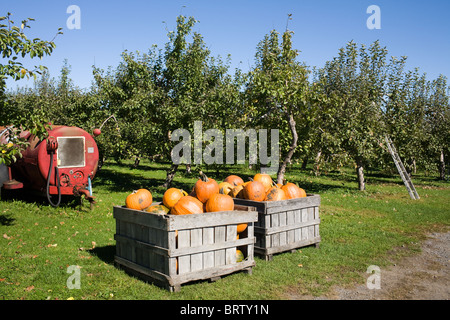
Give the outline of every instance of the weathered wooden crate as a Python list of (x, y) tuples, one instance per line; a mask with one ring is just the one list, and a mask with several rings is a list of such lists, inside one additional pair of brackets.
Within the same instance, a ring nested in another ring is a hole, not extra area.
[[(245, 271), (251, 274), (254, 264), (254, 245), (255, 241), (254, 230), (254, 224), (257, 220), (256, 208), (236, 205), (234, 211), (228, 211), (186, 215), (161, 215), (115, 206), (113, 212), (116, 223), (116, 246), (115, 265), (136, 276), (143, 280), (154, 283), (171, 291), (179, 291), (184, 283), (197, 280), (209, 280), (214, 281), (225, 275), (239, 271)], [(236, 262), (236, 252), (237, 248), (243, 252), (245, 259), (240, 262)], [(237, 235), (237, 224), (248, 223), (246, 230)]]
[(251, 206), (256, 208), (258, 212), (258, 220), (255, 224), (255, 254), (268, 260), (272, 259), (273, 254), (289, 251), (314, 244), (317, 248), (321, 240), (319, 232), (320, 217), (319, 216), (320, 196), (315, 194), (307, 194), (307, 197), (280, 201), (254, 201), (243, 199), (234, 199), (236, 204)]

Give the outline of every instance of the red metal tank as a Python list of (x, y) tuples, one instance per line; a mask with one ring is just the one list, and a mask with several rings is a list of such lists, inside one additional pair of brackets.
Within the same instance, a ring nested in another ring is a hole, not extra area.
[(21, 153), (23, 157), (18, 158), (17, 162), (11, 165), (10, 178), (19, 181), (17, 185), (5, 183), (3, 187), (9, 189), (21, 188), (20, 183), (23, 183), (23, 187), (39, 191), (46, 194), (51, 204), (54, 205), (50, 199), (50, 195), (72, 195), (79, 196), (83, 195), (92, 203), (93, 199), (92, 195), (91, 182), (97, 172), (98, 166), (99, 154), (97, 145), (93, 137), (81, 128), (64, 126), (52, 126), (47, 140), (41, 141), (28, 132), (21, 134), (27, 139), (30, 144), (28, 148)]

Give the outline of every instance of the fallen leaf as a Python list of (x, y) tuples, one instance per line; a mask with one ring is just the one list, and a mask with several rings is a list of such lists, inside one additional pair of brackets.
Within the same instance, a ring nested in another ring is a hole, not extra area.
[(27, 287), (25, 290), (29, 292), (30, 291), (34, 289), (35, 288), (34, 285), (30, 285), (32, 286)]
[(298, 267), (303, 267), (303, 265), (302, 264), (298, 264)]
[(7, 239), (11, 239), (10, 238), (6, 233), (4, 235), (3, 233), (3, 238)]

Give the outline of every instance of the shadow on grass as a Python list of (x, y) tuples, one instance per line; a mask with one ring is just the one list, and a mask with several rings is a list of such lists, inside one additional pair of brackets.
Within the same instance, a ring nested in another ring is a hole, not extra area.
[(6, 226), (10, 226), (14, 225), (16, 219), (14, 218), (12, 218), (12, 214), (1, 214), (0, 217), (0, 225)]
[(108, 264), (114, 264), (114, 258), (116, 251), (116, 246), (114, 245), (109, 245), (101, 247), (96, 247), (92, 249), (88, 250), (89, 253), (96, 256), (101, 260)]
[[(34, 204), (39, 207), (51, 207), (46, 195), (40, 193), (36, 191), (27, 189), (7, 190), (2, 189), (0, 199), (1, 202), (6, 203), (14, 201), (22, 201), (26, 203)], [(75, 209), (80, 207), (80, 198), (72, 195), (61, 195), (61, 200), (58, 206), (60, 208), (68, 208)], [(55, 204), (58, 200), (57, 195), (51, 195), (51, 201)], [(0, 223), (2, 223), (1, 219)]]
[[(130, 165), (124, 164), (111, 164), (111, 166), (105, 165), (95, 178), (94, 183), (97, 186), (112, 192), (125, 192), (142, 188), (147, 188), (163, 192), (166, 190), (162, 186), (165, 181), (165, 173), (170, 167), (170, 163), (165, 164), (161, 163), (154, 164), (141, 164), (135, 169), (130, 169)], [(256, 168), (250, 169), (245, 166), (230, 166), (210, 167), (206, 166), (203, 170), (207, 176), (212, 178), (219, 182), (223, 181), (228, 175), (238, 175), (245, 181), (252, 177), (258, 172)], [(289, 173), (290, 176), (295, 175), (291, 182), (297, 183), (303, 188), (309, 192), (314, 193), (322, 192), (333, 189), (349, 189), (348, 185), (315, 181), (311, 183), (304, 178), (309, 176), (305, 173), (296, 174), (296, 169)], [(197, 171), (193, 170), (188, 174), (184, 165), (182, 165), (178, 168), (171, 186), (177, 188), (190, 192), (197, 178)], [(325, 176), (331, 180), (346, 182), (355, 182), (356, 178), (340, 174), (333, 174)], [(156, 171), (163, 172), (163, 178), (153, 178), (148, 176), (148, 171)], [(188, 179), (192, 182), (179, 181)]]
[(164, 181), (162, 179), (148, 178), (141, 174), (139, 174), (139, 170), (135, 171), (127, 172), (119, 172), (114, 170), (114, 168), (103, 168), (96, 176), (93, 182), (95, 186), (100, 186), (110, 191), (117, 192), (123, 192), (131, 190), (129, 189), (134, 189), (156, 187), (161, 186)]

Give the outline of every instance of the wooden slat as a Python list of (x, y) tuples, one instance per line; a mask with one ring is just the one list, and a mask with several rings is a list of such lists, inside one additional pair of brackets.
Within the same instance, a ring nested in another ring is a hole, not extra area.
[(184, 247), (176, 249), (168, 249), (130, 238), (118, 235), (113, 236), (117, 242), (131, 244), (137, 247), (143, 247), (147, 249), (145, 250), (151, 251), (161, 256), (177, 257), (195, 254), (199, 252), (203, 252), (207, 253), (211, 251), (215, 251), (228, 249), (233, 247), (246, 246), (244, 245), (254, 244), (254, 237), (250, 237), (239, 239), (232, 241), (222, 241), (218, 243), (204, 244), (198, 247)]
[[(287, 225), (268, 228), (255, 227), (256, 233), (267, 235), (271, 235), (275, 234), (289, 231), (293, 231), (318, 225), (320, 224), (320, 219), (315, 219), (311, 220), (308, 220), (304, 222), (300, 222)], [(308, 233), (306, 233), (307, 237)]]
[(172, 215), (168, 215), (168, 230), (178, 230), (209, 227), (220, 225), (224, 225), (244, 223), (257, 220), (257, 211), (225, 211), (223, 212), (211, 212), (199, 214), (185, 215), (176, 216)]
[[(225, 243), (226, 235), (226, 227), (224, 226), (217, 226), (214, 231), (214, 235), (215, 245), (219, 244), (220, 243)], [(215, 257), (215, 267), (220, 266), (225, 264), (225, 249), (217, 249), (214, 251)]]
[[(226, 239), (227, 245), (228, 243), (236, 241), (237, 235), (237, 225), (228, 225), (226, 228)], [(225, 263), (228, 264), (232, 264), (236, 263), (236, 248), (237, 247), (233, 246), (231, 247), (226, 249), (225, 254)]]
[(273, 247), (267, 248), (265, 249), (265, 253), (269, 255), (272, 254), (279, 253), (299, 248), (310, 245), (319, 243), (321, 241), (320, 237), (313, 237), (315, 238), (300, 240), (300, 241), (282, 246)]
[[(291, 210), (286, 213), (286, 226), (290, 226), (295, 224), (295, 210)], [(286, 230), (286, 234), (287, 238), (286, 240), (288, 245), (289, 244), (295, 242), (295, 229), (288, 229), (290, 230)]]
[(203, 233), (201, 228), (191, 229), (191, 240), (190, 247), (192, 247), (197, 248), (197, 253), (195, 253), (191, 254), (191, 270), (192, 272), (197, 271), (203, 269), (203, 252), (199, 250), (198, 249), (199, 246), (202, 246), (203, 242)]
[[(187, 248), (189, 249), (191, 246), (191, 234), (190, 230), (178, 230), (178, 249)], [(189, 255), (182, 255), (184, 256), (179, 256), (178, 261), (178, 269), (179, 274), (191, 272), (191, 256)]]
[(203, 262), (204, 268), (209, 268), (214, 267), (214, 259), (215, 255), (213, 250), (215, 249), (211, 248), (209, 251), (208, 248), (210, 246), (214, 246), (214, 228), (212, 227), (205, 227), (207, 228), (202, 228), (203, 232)]
[(114, 218), (123, 222), (128, 222), (147, 227), (150, 227), (158, 229), (167, 230), (167, 217), (162, 215), (157, 215), (145, 212), (146, 211), (141, 211), (118, 206), (113, 206), (113, 216)]

